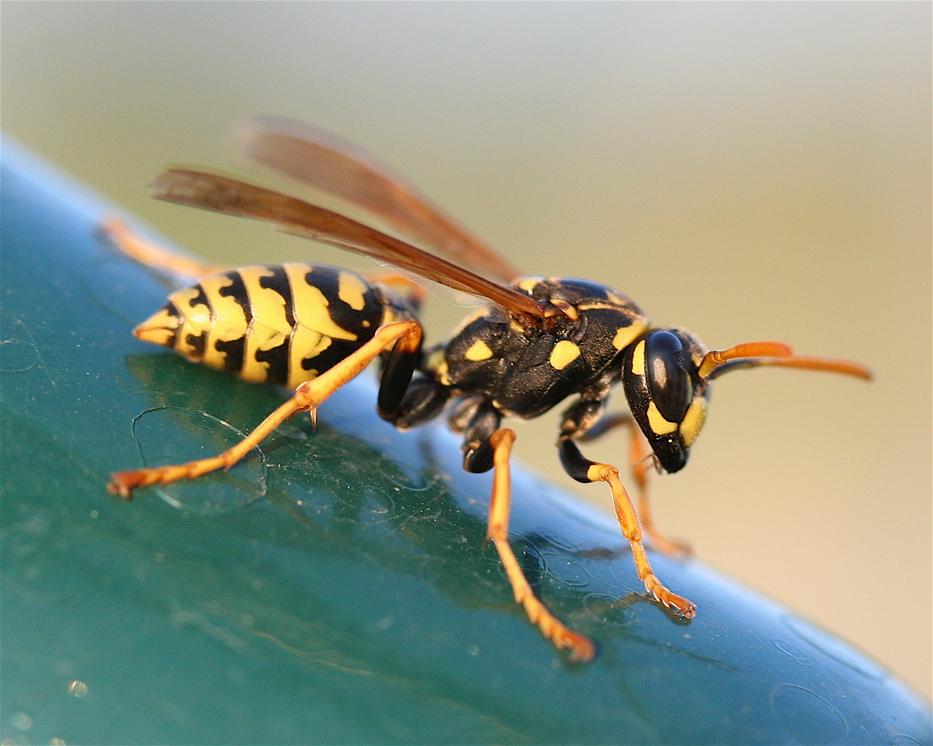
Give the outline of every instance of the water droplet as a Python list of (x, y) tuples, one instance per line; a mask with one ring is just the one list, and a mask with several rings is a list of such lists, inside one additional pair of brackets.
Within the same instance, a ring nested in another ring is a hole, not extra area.
[(791, 645), (779, 639), (773, 639), (772, 642), (777, 649), (794, 660), (803, 665), (810, 665), (810, 661), (801, 653), (793, 649)]
[(583, 607), (593, 619), (598, 622), (600, 626), (608, 626), (621, 627), (630, 625), (635, 617), (635, 612), (631, 605), (623, 602), (620, 598), (612, 595), (596, 592), (585, 594), (583, 601)]
[(593, 578), (584, 560), (565, 555), (559, 555), (549, 552), (543, 555), (552, 573), (558, 581), (573, 588), (585, 588), (591, 585)]
[[(189, 460), (214, 456), (242, 440), (247, 434), (221, 420), (201, 411), (166, 406), (148, 410), (137, 416), (133, 423), (133, 430), (143, 461), (147, 465), (182, 463)], [(229, 471), (217, 471), (195, 480), (179, 482), (154, 488), (157, 494), (170, 505), (179, 509), (206, 515), (225, 513), (244, 506), (260, 498), (266, 491), (266, 457), (260, 448), (256, 448), (247, 458)]]
[(794, 738), (803, 743), (835, 744), (844, 740), (848, 732), (848, 726), (842, 713), (826, 700), (811, 690), (795, 684), (779, 684), (773, 688), (769, 696), (769, 707), (787, 732), (793, 734)]
[(87, 696), (88, 692), (88, 685), (84, 682), (76, 679), (69, 682), (68, 689), (69, 694), (77, 698), (82, 698)]
[(26, 731), (30, 730), (33, 724), (31, 716), (24, 712), (20, 711), (13, 714), (10, 721), (13, 728), (22, 731)]
[(891, 746), (923, 746), (922, 742), (912, 736), (905, 734), (896, 734), (891, 742)]
[(0, 339), (0, 372), (9, 373), (16, 373), (25, 372), (35, 367), (39, 360), (39, 356), (34, 344), (15, 338)]
[(379, 620), (374, 626), (374, 630), (379, 632), (387, 630), (394, 625), (394, 616), (388, 615)]
[(812, 624), (800, 618), (790, 614), (785, 614), (782, 618), (787, 627), (793, 631), (798, 637), (827, 656), (850, 669), (871, 679), (882, 679), (885, 675), (884, 670), (865, 656), (856, 651), (847, 644)]

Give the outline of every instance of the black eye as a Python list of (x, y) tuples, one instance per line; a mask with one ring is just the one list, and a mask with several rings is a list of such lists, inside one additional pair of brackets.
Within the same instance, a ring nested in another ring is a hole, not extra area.
[(685, 347), (678, 336), (666, 330), (658, 330), (648, 335), (646, 342), (646, 371), (650, 395), (661, 415), (670, 422), (680, 423), (685, 415), (692, 398), (692, 387), (689, 370), (692, 363)]

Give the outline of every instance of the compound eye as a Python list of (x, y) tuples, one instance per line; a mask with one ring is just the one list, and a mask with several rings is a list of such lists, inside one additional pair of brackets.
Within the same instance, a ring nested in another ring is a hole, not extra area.
[(692, 399), (693, 391), (689, 370), (692, 364), (688, 351), (679, 337), (670, 331), (660, 330), (651, 333), (646, 340), (646, 369), (649, 393), (659, 412), (668, 422), (681, 423)]

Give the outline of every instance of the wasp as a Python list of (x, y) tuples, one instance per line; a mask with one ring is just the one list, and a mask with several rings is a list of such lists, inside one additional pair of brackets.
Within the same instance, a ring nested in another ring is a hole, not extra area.
[[(666, 587), (654, 573), (645, 549), (646, 539), (663, 552), (675, 553), (680, 547), (657, 531), (651, 519), (647, 488), (648, 463), (670, 473), (682, 470), (707, 418), (707, 403), (712, 382), (728, 371), (763, 366), (799, 368), (870, 378), (867, 368), (849, 361), (797, 356), (782, 342), (758, 341), (710, 351), (695, 335), (679, 327), (655, 327), (629, 297), (605, 284), (581, 279), (526, 276), (370, 155), (320, 129), (282, 120), (256, 120), (242, 141), (246, 155), (272, 169), (345, 200), (377, 218), (392, 234), (291, 196), (225, 176), (193, 169), (166, 169), (151, 185), (155, 198), (271, 223), (281, 230), (370, 257), (401, 271), (364, 276), (341, 268), (302, 263), (222, 269), (177, 256), (141, 238), (117, 221), (107, 224), (112, 241), (139, 261), (177, 275), (193, 276), (196, 284), (170, 295), (165, 306), (133, 330), (139, 339), (169, 347), (193, 362), (231, 371), (243, 380), (287, 385), (294, 392), (237, 445), (215, 456), (183, 463), (113, 473), (108, 489), (129, 500), (134, 489), (198, 477), (236, 464), (288, 418), (307, 411), (314, 423), (318, 409), (336, 391), (378, 359), (381, 369), (377, 401), (378, 414), (401, 431), (425, 423), (447, 410), (450, 427), (463, 436), (463, 468), (470, 473), (494, 472), (486, 535), (497, 550), (516, 601), (545, 638), (579, 662), (593, 659), (596, 648), (590, 639), (566, 626), (535, 596), (509, 544), (510, 462), (516, 433), (502, 424), (505, 418), (536, 418), (567, 399), (556, 443), (563, 469), (577, 482), (607, 484), (622, 533), (630, 545), (636, 573), (651, 597), (683, 618), (694, 618), (697, 606)], [(482, 299), (486, 305), (466, 318), (445, 342), (427, 347), (418, 315), (425, 291), (412, 275)], [(640, 510), (636, 508), (616, 466), (587, 459), (578, 446), (618, 427), (627, 428)], [(625, 414), (606, 414), (609, 395), (619, 385), (629, 406)]]

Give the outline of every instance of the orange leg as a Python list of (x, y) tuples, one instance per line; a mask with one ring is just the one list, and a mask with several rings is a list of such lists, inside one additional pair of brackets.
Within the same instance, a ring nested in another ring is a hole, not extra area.
[(638, 492), (638, 513), (644, 533), (649, 537), (652, 547), (663, 554), (674, 557), (692, 554), (690, 546), (682, 541), (668, 538), (659, 531), (654, 523), (649, 494), (649, 465), (648, 460), (651, 454), (646, 440), (631, 415), (627, 413), (617, 413), (606, 416), (590, 432), (577, 439), (583, 442), (594, 440), (616, 427), (624, 425), (628, 428), (630, 437), (629, 459)]
[(298, 386), (292, 397), (271, 413), (245, 438), (238, 444), (216, 456), (175, 465), (170, 465), (119, 472), (112, 475), (108, 491), (130, 500), (133, 488), (168, 483), (183, 479), (194, 479), (212, 471), (230, 468), (244, 457), (283, 422), (296, 413), (310, 411), (313, 420), (317, 407), (342, 386), (360, 373), (381, 353), (396, 344), (402, 345), (404, 351), (415, 351), (420, 344), (422, 332), (420, 325), (412, 320), (388, 324), (379, 328), (373, 338), (352, 354), (318, 377)]
[(665, 606), (675, 608), (684, 618), (693, 618), (696, 613), (696, 606), (687, 599), (673, 593), (661, 583), (653, 571), (646, 555), (642, 540), (642, 531), (637, 514), (629, 496), (620, 478), (618, 469), (608, 464), (592, 463), (587, 470), (587, 479), (592, 482), (602, 481), (608, 484), (611, 490), (616, 514), (623, 534), (630, 543), (638, 576), (652, 595)]
[(120, 250), (141, 264), (171, 275), (189, 278), (198, 278), (223, 271), (227, 268), (205, 264), (196, 260), (178, 254), (138, 235), (120, 219), (113, 217), (105, 220), (100, 227), (101, 233), (106, 237)]
[(592, 641), (567, 627), (549, 611), (543, 603), (536, 597), (523, 573), (508, 541), (508, 523), (510, 511), (510, 477), (509, 460), (516, 435), (511, 429), (503, 428), (490, 435), (490, 442), (494, 450), (494, 481), (488, 521), (487, 538), (493, 542), (502, 562), (513, 591), (515, 601), (523, 607), (530, 621), (537, 626), (545, 638), (549, 640), (559, 649), (570, 649), (571, 660), (583, 662), (592, 660), (595, 655), (595, 647)]

